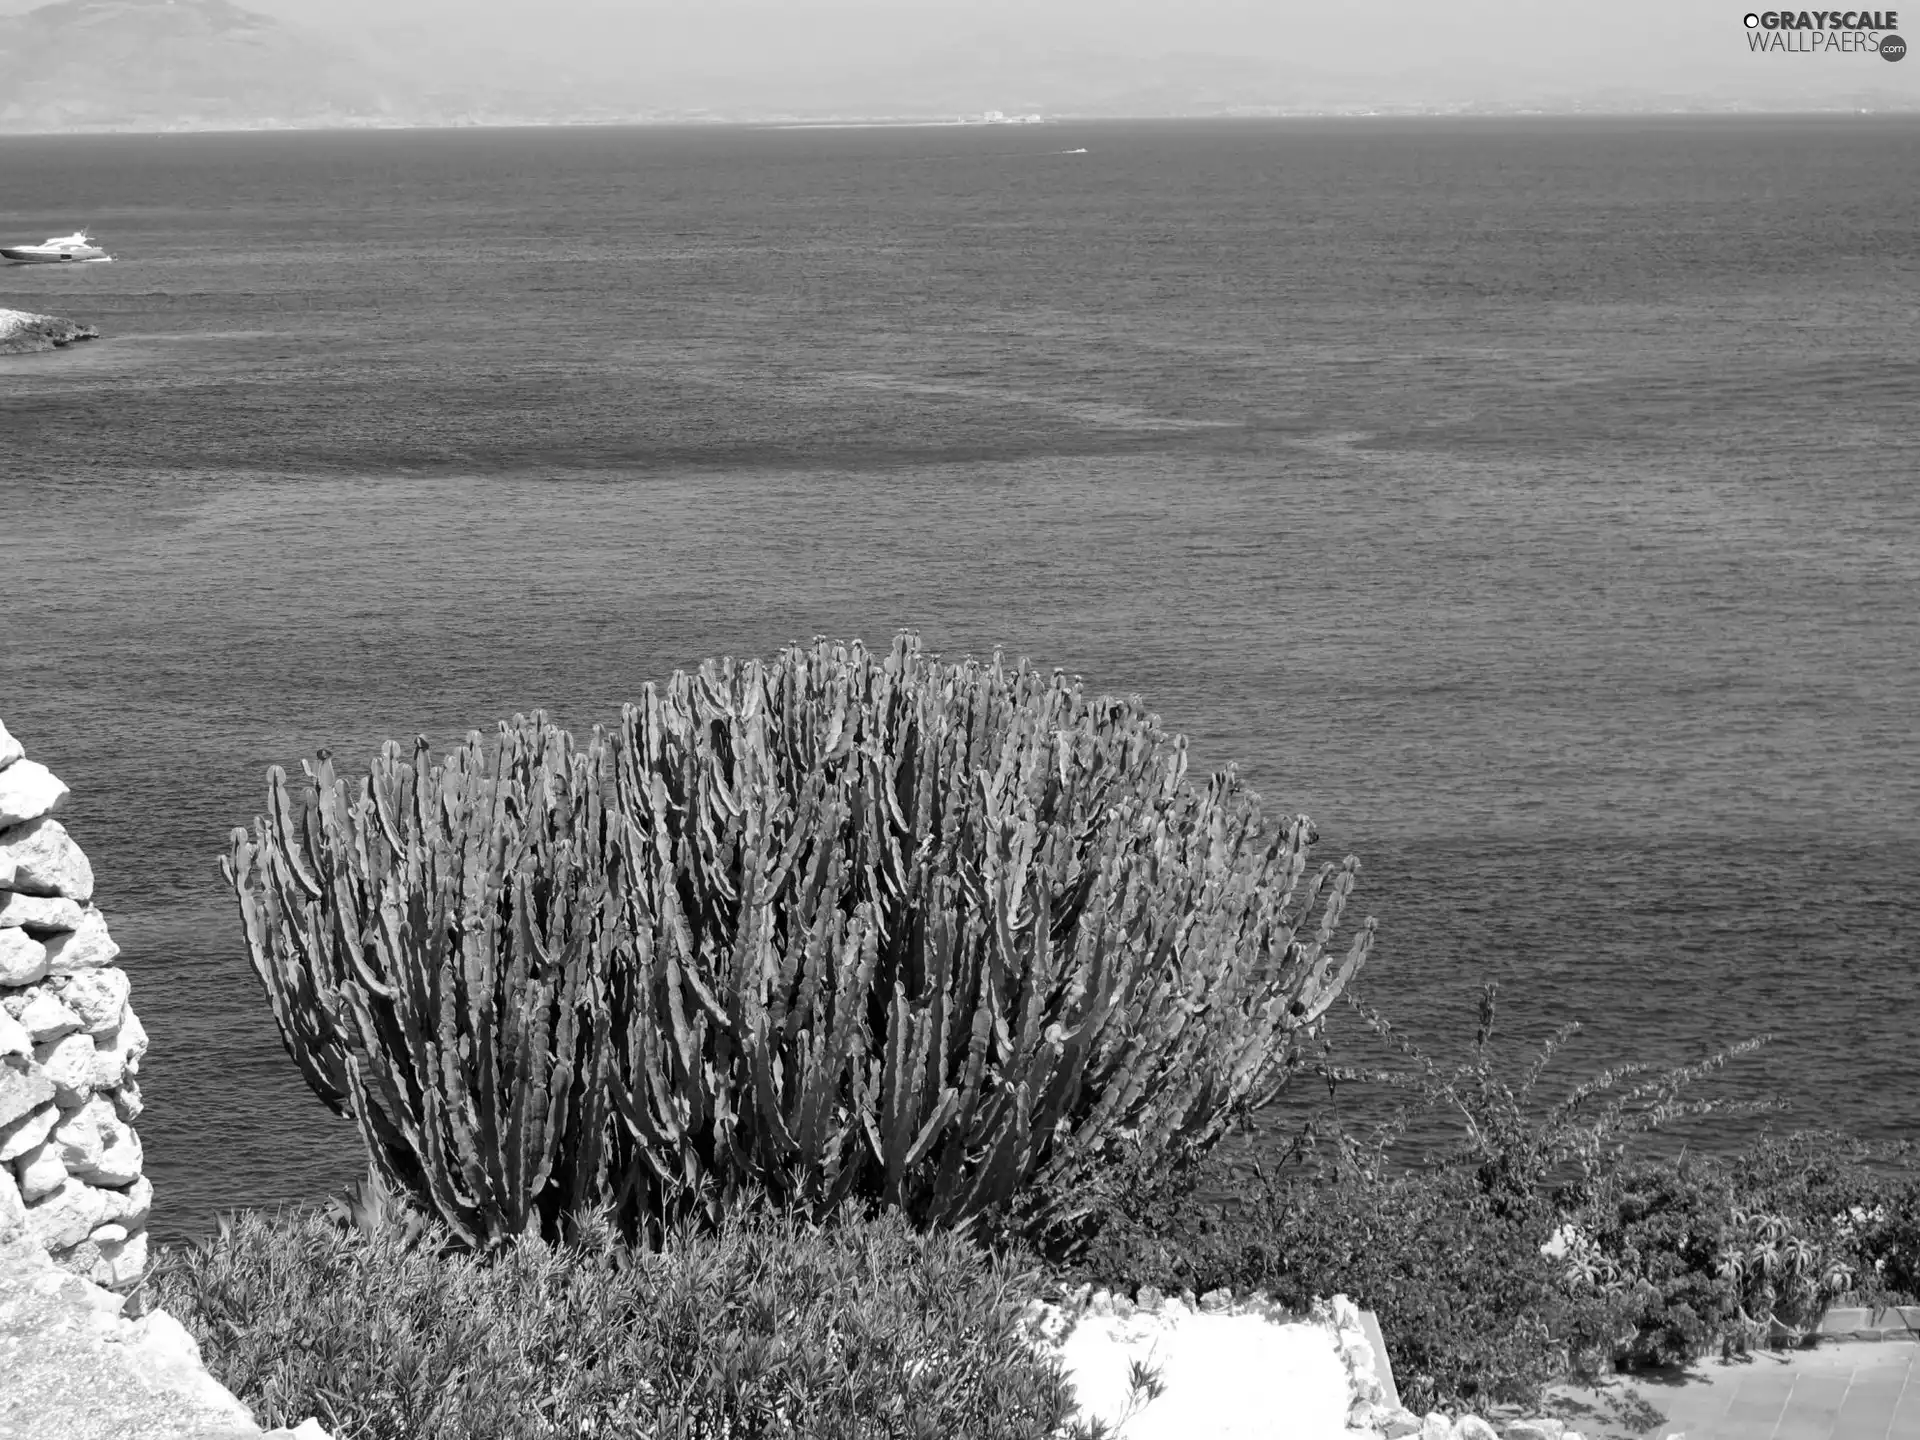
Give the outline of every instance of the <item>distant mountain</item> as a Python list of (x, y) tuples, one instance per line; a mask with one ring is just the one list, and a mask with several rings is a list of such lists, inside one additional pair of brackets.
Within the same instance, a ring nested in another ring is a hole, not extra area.
[(392, 87), (364, 58), (345, 46), (223, 0), (61, 0), (0, 19), (0, 132), (336, 123), (377, 120), (398, 109)]

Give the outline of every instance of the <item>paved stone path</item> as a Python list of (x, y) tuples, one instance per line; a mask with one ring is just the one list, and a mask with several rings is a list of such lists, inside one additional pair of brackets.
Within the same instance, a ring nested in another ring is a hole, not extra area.
[[(1889, 1342), (1828, 1344), (1815, 1349), (1757, 1353), (1749, 1359), (1727, 1363), (1705, 1362), (1667, 1376), (1627, 1376), (1605, 1391), (1560, 1390), (1555, 1410), (1590, 1440), (1626, 1440), (1639, 1435), (1664, 1440), (1920, 1440), (1920, 1344)], [(1633, 1398), (1665, 1416), (1658, 1423)]]

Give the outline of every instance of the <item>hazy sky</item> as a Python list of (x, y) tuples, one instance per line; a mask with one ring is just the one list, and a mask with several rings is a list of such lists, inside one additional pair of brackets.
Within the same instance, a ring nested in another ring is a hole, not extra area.
[[(1886, 62), (1871, 54), (1755, 55), (1748, 50), (1742, 4), (1732, 0), (1604, 0), (1576, 3), (1505, 0), (973, 0), (580, 0), (560, 6), (523, 0), (251, 0), (258, 7), (319, 29), (411, 49), (433, 34), (466, 54), (566, 69), (597, 83), (621, 81), (686, 97), (709, 92), (717, 105), (846, 85), (851, 91), (888, 80), (980, 93), (978, 104), (992, 106), (996, 80), (1008, 90), (1007, 105), (1035, 86), (1151, 82), (1153, 64), (1172, 64), (1183, 78), (1214, 76), (1228, 89), (1258, 91), (1269, 76), (1279, 104), (1291, 84), (1389, 100), (1446, 96), (1499, 100), (1633, 88), (1726, 99), (1789, 92), (1844, 94), (1869, 86), (1920, 99), (1920, 61)], [(1920, 0), (1908, 27), (1920, 35)]]
[[(645, 0), (237, 0), (246, 6), (353, 43), (435, 83), (518, 81), (543, 92), (556, 85), (663, 106), (898, 105), (919, 99), (931, 110), (1072, 106), (1077, 96), (1184, 91), (1235, 104), (1569, 100), (1621, 91), (1656, 93), (1680, 101), (1840, 100), (1865, 91), (1920, 105), (1920, 58), (1890, 64), (1873, 54), (1750, 54), (1738, 0), (1251, 0)], [(34, 0), (0, 0), (0, 11), (26, 9)], [(1905, 28), (1920, 36), (1920, 0)]]

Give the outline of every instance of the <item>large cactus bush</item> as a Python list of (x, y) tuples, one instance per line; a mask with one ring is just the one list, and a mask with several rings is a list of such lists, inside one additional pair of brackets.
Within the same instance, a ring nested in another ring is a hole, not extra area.
[(558, 1222), (577, 1204), (604, 1203), (635, 1236), (754, 1192), (824, 1213), (851, 1195), (896, 1206), (918, 1223), (957, 1226), (1019, 1210), (1025, 1224), (1061, 1234), (1090, 1178), (1122, 1156), (1197, 1154), (1284, 1083), (1302, 1043), (1368, 953), (1371, 920), (1341, 956), (1332, 947), (1358, 864), (1307, 866), (1315, 831), (1304, 815), (1272, 820), (1229, 772), (1189, 786), (1184, 743), (1138, 707), (1001, 660), (945, 664), (903, 635), (888, 654), (820, 642), (765, 662), (716, 662), (653, 687), (581, 755), (539, 721), (506, 727), (493, 762), (474, 739), (442, 768), (386, 750), (356, 800), (322, 763), (299, 821), (276, 773), (270, 819), (236, 836), (229, 870), (283, 1035), (317, 1091), (358, 1117), (376, 1161), (475, 1239)]
[(531, 1229), (551, 1231), (558, 1216), (602, 1200), (605, 1087), (592, 1084), (597, 988), (614, 965), (620, 905), (607, 866), (604, 741), (577, 753), (568, 736), (537, 717), (503, 726), (491, 747), (476, 732), (440, 765), (422, 739), (409, 757), (390, 741), (358, 784), (337, 776), (327, 752), (304, 767), (312, 785), (297, 805), (278, 766), (269, 772), (268, 815), (233, 833), (224, 870), (237, 896), (253, 965), (266, 990), (284, 1042), (312, 1089), (336, 1112), (354, 1117), (376, 1170), (435, 1210), (469, 1244), (482, 1246)]

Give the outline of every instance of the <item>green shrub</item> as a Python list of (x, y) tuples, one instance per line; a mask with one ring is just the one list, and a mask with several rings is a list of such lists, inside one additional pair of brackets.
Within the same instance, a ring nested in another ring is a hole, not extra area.
[(1848, 1296), (1858, 1304), (1920, 1304), (1920, 1179), (1911, 1168), (1915, 1149), (1909, 1144), (1875, 1145), (1828, 1132), (1801, 1132), (1781, 1137), (1766, 1136), (1732, 1161), (1732, 1182), (1745, 1209), (1756, 1214), (1785, 1216), (1831, 1255), (1830, 1264), (1846, 1272)]
[(164, 1255), (149, 1287), (200, 1341), (208, 1368), (271, 1426), (317, 1415), (339, 1440), (531, 1440), (535, 1437), (647, 1436), (685, 1440), (786, 1436), (839, 1440), (905, 1440), (962, 1435), (989, 1440), (1036, 1440), (1069, 1423), (1072, 1398), (1055, 1361), (1036, 1359), (1015, 1332), (1033, 1280), (954, 1237), (915, 1234), (896, 1216), (816, 1227), (792, 1217), (729, 1217), (715, 1234), (675, 1235), (660, 1253), (631, 1252), (605, 1226), (583, 1225), (577, 1243), (556, 1246), (527, 1234), (489, 1252), (453, 1253), (454, 1238), (435, 1223), (349, 1225), (312, 1211), (271, 1216), (250, 1212), (222, 1225), (218, 1238)]
[(1393, 1152), (1413, 1107), (1365, 1136), (1306, 1130), (1272, 1180), (1257, 1164), (1235, 1171), (1219, 1151), (1199, 1167), (1146, 1167), (1101, 1189), (1090, 1242), (1061, 1279), (1115, 1287), (1262, 1290), (1296, 1308), (1340, 1291), (1377, 1313), (1403, 1397), (1415, 1407), (1538, 1403), (1541, 1387), (1562, 1379), (1590, 1379), (1603, 1369), (1678, 1363), (1808, 1329), (1840, 1293), (1887, 1302), (1912, 1300), (1920, 1185), (1869, 1164), (1877, 1152), (1833, 1137), (1768, 1138), (1731, 1159), (1639, 1154), (1635, 1142), (1677, 1117), (1779, 1108), (1771, 1101), (1687, 1100), (1687, 1086), (1762, 1042), (1734, 1046), (1700, 1063), (1661, 1071), (1639, 1063), (1612, 1066), (1547, 1100), (1540, 1098), (1544, 1070), (1578, 1026), (1563, 1027), (1514, 1077), (1495, 1058), (1495, 991), (1486, 987), (1468, 1060), (1449, 1069), (1399, 1039), (1393, 1026), (1349, 996), (1374, 1030), (1401, 1044), (1412, 1069), (1369, 1076), (1323, 1063), (1330, 1086), (1366, 1077), (1395, 1084), (1458, 1125), (1454, 1139), (1429, 1165), (1399, 1166)]
[[(1115, 1207), (1082, 1257), (1059, 1272), (1061, 1279), (1128, 1289), (1144, 1284), (1199, 1293), (1224, 1286), (1238, 1293), (1261, 1291), (1303, 1314), (1315, 1299), (1342, 1293), (1377, 1313), (1403, 1402), (1420, 1412), (1438, 1406), (1484, 1410), (1491, 1404), (1536, 1404), (1543, 1386), (1571, 1376), (1592, 1377), (1604, 1366), (1622, 1324), (1619, 1306), (1607, 1296), (1581, 1294), (1565, 1283), (1560, 1265), (1540, 1254), (1554, 1220), (1547, 1204), (1498, 1204), (1464, 1169), (1423, 1171), (1394, 1176), (1372, 1175), (1352, 1166), (1327, 1166), (1278, 1181), (1208, 1167), (1184, 1180), (1136, 1191)], [(1202, 1200), (1204, 1190), (1226, 1186), (1239, 1192), (1238, 1203)]]
[(739, 1196), (764, 1193), (823, 1217), (849, 1196), (899, 1207), (918, 1224), (998, 1223), (1015, 1211), (1029, 1234), (1073, 1236), (1089, 1181), (1127, 1152), (1174, 1163), (1210, 1148), (1233, 1118), (1278, 1090), (1318, 1020), (1368, 953), (1371, 920), (1342, 960), (1329, 950), (1358, 871), (1354, 860), (1304, 876), (1314, 830), (1305, 816), (1271, 824), (1230, 772), (1187, 787), (1185, 743), (1132, 703), (1087, 697), (1063, 676), (992, 663), (940, 664), (903, 635), (887, 656), (821, 642), (760, 662), (711, 664), (655, 689), (582, 751), (541, 719), (515, 722), (490, 756), (476, 735), (442, 767), (388, 746), (356, 794), (323, 762), (310, 770), (317, 792), (298, 819), (276, 769), (267, 822), (234, 834), (228, 872), (285, 1041), (327, 1103), (356, 1115), (374, 1161), (475, 1245), (535, 1227), (553, 1238), (578, 1207), (606, 1206), (622, 1234), (658, 1240), (680, 1216), (715, 1221)]

